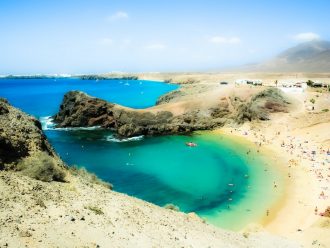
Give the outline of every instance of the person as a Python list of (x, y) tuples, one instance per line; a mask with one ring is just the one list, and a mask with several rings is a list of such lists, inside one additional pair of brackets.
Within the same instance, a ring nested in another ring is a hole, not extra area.
[(316, 216), (318, 212), (318, 209), (316, 205), (314, 212)]
[(269, 216), (269, 210), (267, 208), (266, 215), (267, 216)]

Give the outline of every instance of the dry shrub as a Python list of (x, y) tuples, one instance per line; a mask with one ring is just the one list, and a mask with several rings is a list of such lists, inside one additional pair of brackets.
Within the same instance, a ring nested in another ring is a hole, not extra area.
[(93, 206), (89, 205), (91, 206), (85, 206), (84, 208), (89, 210), (93, 212), (97, 215), (103, 215), (104, 213), (99, 207)]
[(113, 185), (100, 179), (94, 174), (90, 172), (89, 172), (84, 168), (79, 168), (76, 166), (71, 166), (70, 169), (71, 174), (76, 176), (80, 178), (84, 181), (89, 183), (101, 185), (111, 190), (113, 189)]
[(61, 182), (65, 182), (65, 178), (66, 174), (63, 168), (58, 166), (54, 158), (44, 152), (39, 152), (33, 156), (27, 157), (20, 160), (17, 165), (17, 170), (22, 172), (23, 174), (35, 179), (46, 182), (57, 181)]
[(163, 207), (166, 209), (169, 209), (174, 211), (178, 211), (176, 212), (180, 211), (179, 207), (171, 203), (167, 204)]
[(284, 105), (283, 107), (283, 104), (276, 102), (270, 101), (266, 101), (265, 105), (265, 109), (266, 108), (272, 112), (286, 112), (286, 109)]

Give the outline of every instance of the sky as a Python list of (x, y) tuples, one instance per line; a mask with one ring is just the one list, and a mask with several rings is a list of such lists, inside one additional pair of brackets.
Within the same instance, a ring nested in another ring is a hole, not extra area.
[(14, 0), (0, 0), (0, 74), (32, 74), (41, 73), (45, 74), (64, 73), (72, 74), (87, 73), (103, 73), (116, 71), (129, 72), (211, 71), (227, 67), (259, 62), (271, 58), (283, 50), (299, 43), (317, 39), (330, 40), (330, 1), (324, 0), (307, 1), (303, 0), (270, 0), (266, 1), (248, 0), (169, 0), (165, 1), (131, 0)]

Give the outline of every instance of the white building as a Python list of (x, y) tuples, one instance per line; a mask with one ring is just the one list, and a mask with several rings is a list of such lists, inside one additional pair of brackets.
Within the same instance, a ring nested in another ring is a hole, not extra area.
[(248, 84), (256, 86), (261, 86), (263, 82), (261, 81), (263, 80), (255, 79), (239, 79), (235, 81), (235, 84), (238, 85), (243, 85)]

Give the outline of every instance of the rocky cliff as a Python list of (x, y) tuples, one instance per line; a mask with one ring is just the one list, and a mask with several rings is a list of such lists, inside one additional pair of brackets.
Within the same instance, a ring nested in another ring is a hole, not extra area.
[[(269, 114), (273, 112), (286, 111), (288, 102), (279, 90), (275, 89), (267, 89), (252, 96), (247, 100), (242, 100), (238, 97), (224, 97), (217, 99), (213, 104), (205, 104), (206, 100), (200, 104), (190, 105), (178, 114), (170, 110), (168, 106), (170, 100), (166, 100), (166, 96), (159, 101), (159, 105), (155, 108), (140, 110), (131, 109), (96, 98), (89, 96), (83, 92), (75, 91), (68, 92), (64, 97), (59, 112), (53, 117), (58, 127), (82, 127), (99, 126), (114, 130), (119, 136), (126, 137), (141, 135), (159, 135), (181, 133), (188, 133), (197, 130), (204, 130), (222, 126), (228, 122), (236, 122), (241, 123), (247, 120), (251, 120), (256, 119), (265, 120), (269, 119)], [(168, 95), (168, 99), (179, 98), (184, 94), (176, 92)]]
[(83, 92), (75, 91), (71, 91), (66, 94), (60, 107), (60, 111), (53, 117), (58, 127), (74, 127), (101, 126), (105, 128), (109, 128), (117, 132), (119, 136), (127, 137), (139, 135), (155, 135), (179, 133), (185, 133), (197, 130), (209, 129), (222, 124), (224, 120), (220, 118), (228, 114), (225, 105), (222, 111), (223, 115), (218, 118), (209, 118), (211, 114), (220, 111), (211, 110), (208, 114), (203, 117), (198, 109), (193, 109), (181, 115), (175, 115), (169, 111), (162, 111), (136, 110), (123, 107), (119, 105), (113, 104), (100, 99), (89, 96)]
[[(41, 123), (35, 118), (26, 114), (20, 110), (13, 107), (4, 99), (0, 99), (0, 169), (21, 171), (29, 176), (45, 181), (50, 181), (55, 180), (60, 181), (64, 180), (65, 173), (61, 170), (66, 166), (64, 164), (57, 155), (47, 140), (41, 128)], [(41, 160), (44, 165), (39, 165)]]

